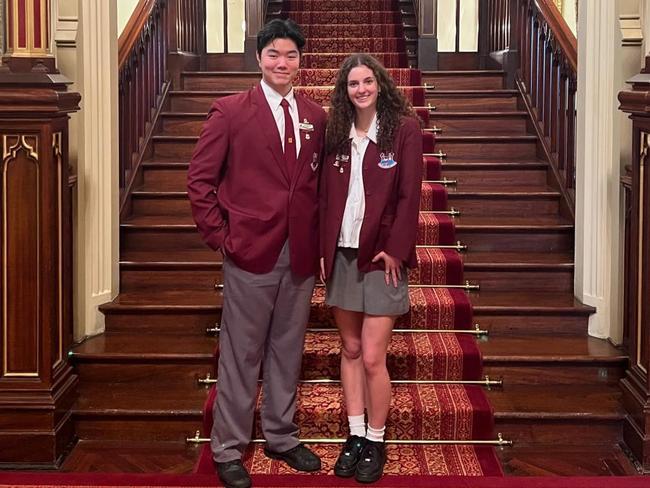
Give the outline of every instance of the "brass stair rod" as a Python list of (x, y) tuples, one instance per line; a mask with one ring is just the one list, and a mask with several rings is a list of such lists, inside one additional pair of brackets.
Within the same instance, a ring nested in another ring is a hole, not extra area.
[(443, 129), (439, 128), (438, 127), (434, 125), (434, 127), (430, 128), (426, 128), (420, 129), (424, 132), (438, 133), (442, 133), (443, 131)]
[[(482, 380), (391, 380), (390, 383), (399, 385), (402, 384), (420, 384), (424, 385), (431, 384), (438, 384), (445, 385), (449, 384), (458, 385), (476, 385), (488, 387), (496, 386), (503, 387), (503, 380), (491, 380), (488, 375)], [(298, 384), (340, 384), (341, 380), (336, 379), (321, 378), (323, 379), (298, 380)], [(218, 382), (217, 378), (212, 378), (209, 372), (204, 378), (198, 378), (196, 382), (200, 385), (212, 385)]]
[[(467, 334), (479, 336), (488, 336), (490, 331), (481, 329), (479, 324), (475, 324), (475, 329), (398, 329), (393, 329), (393, 333), (434, 333)], [(307, 332), (325, 333), (326, 332), (336, 332), (337, 328), (307, 328)], [(217, 334), (221, 331), (219, 326), (206, 328), (206, 334)]]
[(444, 185), (446, 186), (450, 186), (457, 185), (458, 181), (454, 179), (450, 179), (444, 178), (441, 180), (427, 180), (425, 179), (421, 181), (424, 183), (432, 183)]
[(431, 214), (449, 215), (454, 216), (460, 216), (462, 212), (454, 208), (449, 209), (451, 210), (437, 211), (420, 211), (420, 213)]
[[(491, 440), (401, 440), (385, 440), (386, 444), (407, 445), (407, 444), (426, 445), (456, 445), (460, 444), (475, 445), (510, 446), (514, 445), (512, 441), (504, 439), (501, 433), (497, 433), (497, 439)], [(320, 439), (300, 439), (300, 442), (310, 444), (314, 443), (329, 444), (342, 444), (346, 442), (346, 439), (331, 439), (324, 438)], [(186, 438), (186, 443), (198, 445), (210, 442), (210, 439), (201, 437), (200, 431), (196, 431), (194, 437), (190, 437)], [(250, 442), (257, 443), (265, 443), (265, 439), (255, 439)]]
[(447, 153), (441, 152), (443, 151), (437, 151), (439, 152), (429, 153), (424, 153), (423, 156), (432, 156), (437, 157), (441, 159), (445, 159), (447, 157)]
[(468, 246), (463, 244), (459, 241), (457, 241), (456, 244), (452, 245), (416, 245), (416, 248), (420, 248), (427, 249), (425, 248), (446, 249), (454, 249), (460, 251), (466, 251), (468, 248)]
[[(476, 291), (480, 290), (480, 285), (476, 284), (473, 284), (468, 281), (464, 282), (466, 283), (460, 285), (442, 284), (438, 285), (434, 284), (409, 284), (408, 287), (411, 288), (442, 288), (463, 289), (469, 291)], [(316, 283), (314, 287), (321, 288), (325, 286), (323, 283)]]

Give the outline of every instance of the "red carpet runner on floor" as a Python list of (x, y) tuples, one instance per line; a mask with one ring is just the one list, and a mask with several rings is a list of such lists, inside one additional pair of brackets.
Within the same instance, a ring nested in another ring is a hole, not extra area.
[[(386, 476), (371, 486), (381, 488), (647, 488), (647, 477), (504, 477)], [(20, 487), (25, 488), (69, 487), (74, 488), (90, 487), (101, 488), (124, 487), (211, 488), (215, 487), (215, 475), (169, 475), (97, 474), (75, 473), (71, 474), (27, 473), (0, 473), (0, 488)], [(295, 475), (257, 475), (253, 477), (254, 486), (268, 488), (290, 487), (299, 488), (324, 488), (357, 487), (362, 486), (353, 480), (346, 480), (331, 476), (315, 475), (310, 477)]]
[[(431, 475), (500, 476), (502, 472), (493, 447), (462, 444), (466, 440), (490, 440), (495, 438), (493, 413), (482, 387), (475, 385), (416, 383), (412, 380), (482, 380), (482, 360), (476, 341), (470, 334), (431, 332), (426, 330), (469, 329), (473, 327), (471, 306), (465, 290), (422, 286), (463, 284), (463, 263), (458, 251), (437, 247), (456, 243), (453, 217), (438, 212), (448, 209), (446, 187), (434, 181), (440, 179), (440, 161), (431, 155), (423, 159), (423, 181), (417, 244), (418, 268), (409, 272), (411, 311), (399, 320), (389, 351), (388, 362), (392, 379), (411, 382), (394, 384), (392, 405), (387, 424), (387, 439), (406, 442), (387, 446), (386, 486), (415, 486)], [(283, 14), (302, 24), (308, 37), (297, 89), (327, 107), (336, 75), (336, 69), (350, 52), (371, 52), (385, 63), (397, 85), (418, 109), (425, 125), (429, 123), (421, 72), (407, 67), (400, 12), (394, 0), (289, 0), (284, 2)], [(340, 384), (328, 382), (300, 384), (297, 415), (301, 439), (343, 439), (347, 437), (347, 423)], [(324, 304), (324, 288), (318, 286), (314, 293), (301, 376), (305, 381), (339, 379), (339, 341), (330, 312)], [(314, 479), (312, 475), (288, 476), (295, 472), (283, 464), (264, 457), (261, 444), (254, 444), (243, 460), (256, 479), (270, 479), (262, 476), (278, 475), (278, 484), (314, 486), (322, 482), (338, 486), (347, 484), (331, 476)], [(311, 444), (323, 459), (322, 474), (331, 474), (341, 444), (317, 443)], [(214, 473), (209, 444), (204, 446), (195, 472), (209, 474)], [(212, 406), (217, 393), (214, 387), (204, 407), (204, 436), (208, 437), (212, 424)], [(425, 154), (434, 152), (435, 140), (432, 132), (423, 133)], [(461, 441), (450, 445), (420, 444), (414, 441), (440, 440)], [(260, 421), (255, 417), (254, 438), (261, 438)]]

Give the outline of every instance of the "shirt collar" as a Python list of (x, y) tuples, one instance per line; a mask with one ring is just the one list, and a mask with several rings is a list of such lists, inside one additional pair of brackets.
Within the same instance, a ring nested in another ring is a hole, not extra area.
[[(368, 137), (373, 143), (377, 144), (377, 114), (375, 113), (367, 133), (366, 137)], [(350, 131), (349, 136), (352, 139), (358, 138), (357, 137), (356, 129), (353, 121)]]
[(264, 79), (262, 79), (260, 84), (264, 94), (270, 107), (274, 110), (278, 108), (283, 98), (287, 99), (288, 102), (291, 108), (295, 108), (295, 99), (293, 86), (289, 92), (284, 98), (275, 90), (266, 83)]

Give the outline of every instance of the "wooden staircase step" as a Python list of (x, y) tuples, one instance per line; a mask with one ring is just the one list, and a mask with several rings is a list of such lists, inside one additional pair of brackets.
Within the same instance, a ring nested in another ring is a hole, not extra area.
[(461, 210), (461, 216), (491, 216), (519, 214), (525, 214), (530, 216), (541, 215), (552, 215), (557, 214), (559, 210), (560, 192), (543, 185), (537, 186), (519, 186), (503, 184), (499, 187), (492, 185), (480, 183), (468, 183), (460, 181), (458, 185), (447, 188), (449, 206)]
[(571, 254), (567, 252), (559, 253), (546, 252), (542, 253), (490, 252), (475, 252), (469, 251), (463, 255), (464, 271), (464, 279), (479, 285), (482, 290), (497, 291), (506, 291), (514, 289), (526, 289), (530, 291), (553, 292), (571, 292), (573, 288), (573, 280), (574, 264)]
[(170, 474), (182, 475), (192, 473), (200, 453), (200, 448), (182, 441), (94, 440), (88, 440), (80, 439), (65, 459), (61, 468), (62, 472), (115, 473), (149, 473), (153, 475)]
[(457, 180), (459, 185), (469, 185), (480, 184), (497, 188), (502, 188), (510, 186), (539, 185), (547, 185), (547, 178), (548, 164), (543, 161), (507, 161), (489, 162), (474, 160), (466, 160), (462, 161), (442, 161), (442, 176), (450, 179)]
[[(526, 133), (527, 112), (516, 111), (508, 112), (441, 112), (435, 111), (430, 117), (428, 128), (436, 127), (443, 130), (441, 135), (469, 135), (482, 134), (519, 135)], [(161, 112), (161, 135), (198, 135), (206, 119), (207, 111), (195, 112), (172, 112)]]
[[(442, 175), (448, 179), (457, 180), (459, 188), (466, 185), (479, 186), (501, 190), (510, 186), (517, 187), (537, 187), (546, 186), (548, 165), (545, 161), (527, 160), (508, 161), (462, 160), (460, 161), (442, 161)], [(185, 191), (187, 174), (190, 162), (174, 160), (164, 161), (143, 161), (143, 188), (162, 191)], [(453, 191), (454, 187), (448, 187), (449, 191)]]
[(528, 113), (524, 111), (507, 111), (503, 112), (493, 111), (473, 111), (469, 112), (451, 111), (443, 111), (437, 108), (429, 117), (429, 127), (435, 126), (442, 130), (441, 135), (470, 134), (495, 134), (516, 135), (525, 134), (527, 130)]
[[(462, 216), (455, 219), (456, 237), (476, 251), (508, 251), (523, 252), (560, 251), (572, 249), (573, 244), (573, 224), (567, 219), (556, 216), (492, 216), (488, 217)], [(146, 216), (133, 216), (121, 224), (121, 248), (131, 250), (152, 250), (156, 251), (184, 249), (205, 249), (205, 245), (201, 240), (195, 225), (189, 217), (173, 217), (161, 215), (148, 215)]]
[(537, 137), (532, 135), (518, 135), (514, 136), (494, 135), (479, 135), (465, 136), (442, 136), (436, 138), (435, 151), (444, 153), (446, 162), (451, 162), (463, 160), (499, 160), (503, 161), (522, 160), (533, 160), (537, 158)]
[(581, 335), (585, 333), (588, 316), (594, 312), (594, 308), (580, 303), (574, 296), (572, 292), (541, 292), (533, 290), (529, 290), (524, 287), (516, 291), (497, 291), (483, 290), (468, 294), (473, 307), (474, 322), (478, 323), (481, 328), (500, 335), (511, 334), (554, 335)]
[[(155, 475), (160, 473), (181, 475), (192, 473), (201, 451), (195, 446), (182, 442), (164, 442), (80, 440), (63, 463), (61, 472), (83, 472), (148, 473)], [(510, 447), (496, 450), (506, 476), (633, 476), (638, 474), (619, 446), (606, 438), (597, 444), (590, 446), (559, 446), (555, 444), (544, 444), (532, 446), (519, 443)]]
[[(498, 190), (494, 187), (487, 187), (483, 185), (460, 185), (448, 189), (448, 200), (450, 206), (461, 211), (461, 215), (468, 216), (490, 216), (507, 215), (524, 213), (530, 216), (558, 214), (559, 208), (560, 193), (545, 187), (536, 186), (522, 187), (506, 187)], [(132, 212), (137, 215), (162, 215), (191, 217), (191, 210), (188, 195), (185, 190), (186, 178), (179, 178), (173, 183), (179, 190), (154, 190), (152, 185), (147, 182), (141, 190), (132, 191)], [(171, 187), (173, 182), (169, 181), (165, 186)]]
[(616, 439), (621, 433), (624, 414), (620, 401), (621, 394), (617, 385), (589, 385), (570, 384), (566, 385), (517, 385), (488, 391), (487, 395), (494, 409), (496, 430), (515, 443), (515, 445), (537, 443), (556, 443), (560, 445), (588, 445), (592, 443), (601, 443), (603, 439)]
[(508, 111), (518, 111), (517, 100), (520, 93), (516, 90), (501, 89), (495, 90), (473, 89), (475, 90), (436, 90), (426, 93), (426, 101), (427, 105), (436, 108), (430, 118), (435, 119), (435, 111), (441, 111), (445, 112), (452, 111), (457, 111), (461, 112), (476, 111), (490, 112), (497, 111), (501, 112)]
[(498, 70), (491, 71), (487, 70), (470, 70), (466, 71), (452, 70), (446, 70), (444, 71), (422, 71), (422, 81), (430, 86), (435, 86), (435, 89), (446, 90), (471, 89), (503, 89), (505, 72)]
[[(446, 160), (469, 159), (500, 159), (504, 160), (523, 159), (535, 159), (537, 154), (537, 137), (533, 135), (514, 135), (510, 136), (496, 135), (471, 135), (455, 136), (441, 136), (436, 139), (436, 151), (441, 151), (447, 154)], [(156, 135), (152, 137), (153, 147), (153, 157), (177, 158), (181, 160), (190, 160), (199, 135)]]
[[(456, 231), (456, 238), (468, 245), (475, 251), (505, 251), (524, 252), (563, 251), (571, 249), (573, 245), (573, 224), (567, 219), (556, 216), (492, 216), (488, 217), (460, 216), (455, 219)], [(173, 217), (161, 215), (149, 215), (145, 216), (133, 216), (121, 224), (121, 249), (133, 250), (172, 251), (180, 249), (205, 249), (205, 245), (201, 240), (195, 225), (189, 217)]]
[(233, 71), (184, 71), (180, 73), (181, 79), (181, 87), (185, 90), (239, 90), (244, 91), (258, 84), (261, 79), (261, 72)]
[(503, 388), (507, 391), (515, 385), (576, 385), (617, 385), (624, 374), (627, 356), (607, 341), (582, 335), (560, 335), (553, 337), (543, 337), (533, 334), (514, 334), (506, 335), (494, 334), (486, 340), (480, 340), (478, 344), (483, 356), (484, 373), (492, 379), (502, 378), (504, 382)]
[[(474, 309), (474, 322), (492, 334), (557, 335), (584, 335), (588, 317), (595, 309), (580, 303), (570, 292), (540, 292), (523, 289), (518, 291), (483, 291), (470, 293), (469, 297)], [(107, 330), (113, 332), (136, 332), (140, 334), (203, 334), (207, 327), (214, 327), (219, 322), (222, 300), (221, 292), (200, 290), (190, 292), (165, 290), (157, 291), (151, 288), (122, 293), (112, 301), (99, 307), (106, 316)]]

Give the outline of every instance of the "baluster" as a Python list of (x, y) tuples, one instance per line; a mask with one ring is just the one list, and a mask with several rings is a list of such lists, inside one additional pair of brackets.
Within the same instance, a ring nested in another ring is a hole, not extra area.
[(557, 60), (558, 52), (557, 48), (554, 48), (552, 52), (551, 81), (551, 96), (550, 117), (551, 125), (549, 129), (550, 133), (551, 153), (557, 153), (557, 138), (558, 116), (559, 79), (558, 81), (559, 73), (559, 64)]
[(551, 101), (553, 94), (551, 90), (551, 80), (552, 76), (551, 72), (552, 64), (552, 49), (551, 45), (552, 39), (549, 31), (547, 38), (545, 49), (544, 86), (544, 97), (543, 101), (544, 109), (544, 136), (550, 136), (551, 114), (550, 110), (551, 108)]
[(576, 127), (575, 104), (575, 99), (577, 87), (577, 82), (575, 76), (569, 77), (568, 98), (567, 123), (568, 132), (567, 139), (567, 148), (568, 152), (566, 172), (567, 185), (567, 189), (575, 189), (575, 135)]
[(540, 26), (538, 21), (535, 18), (533, 25), (532, 47), (531, 60), (531, 82), (530, 84), (531, 100), (534, 109), (537, 103), (537, 88), (538, 66), (538, 58), (539, 30)]
[(561, 172), (565, 168), (567, 155), (567, 121), (566, 117), (567, 95), (567, 78), (565, 65), (562, 62), (560, 72), (560, 101), (558, 109), (559, 126), (558, 133), (558, 144), (559, 148), (558, 159), (558, 168)]

